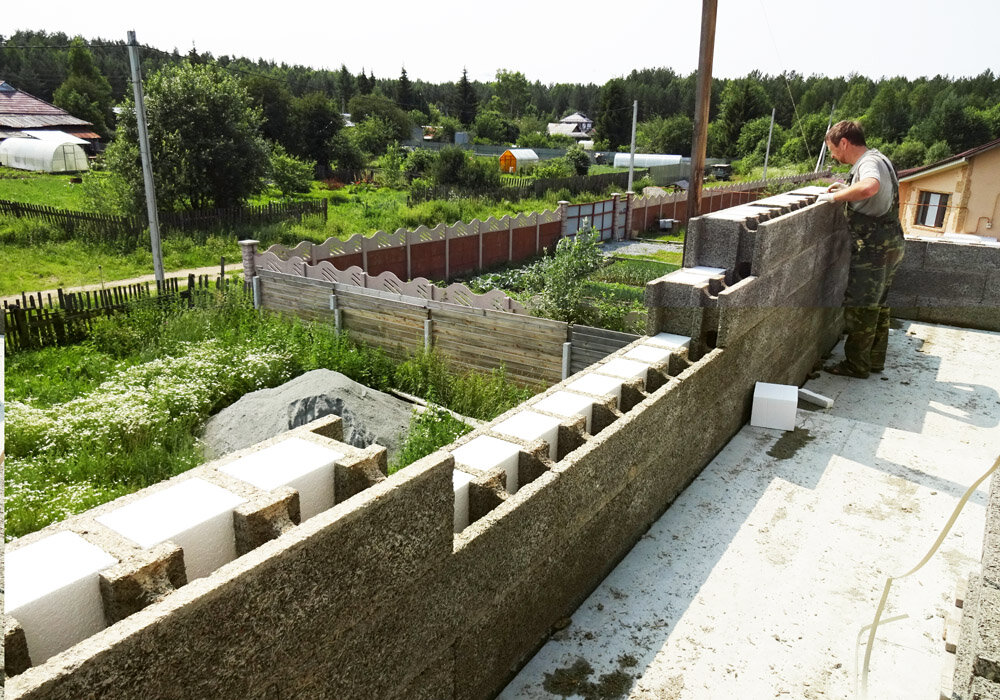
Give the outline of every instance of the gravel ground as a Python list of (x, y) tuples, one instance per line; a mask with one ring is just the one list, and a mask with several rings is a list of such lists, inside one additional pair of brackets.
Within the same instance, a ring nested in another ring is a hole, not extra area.
[(661, 251), (676, 252), (683, 252), (683, 244), (679, 243), (669, 243), (649, 241), (614, 241), (612, 242), (605, 242), (601, 247), (603, 253), (608, 256), (617, 255), (650, 255)]

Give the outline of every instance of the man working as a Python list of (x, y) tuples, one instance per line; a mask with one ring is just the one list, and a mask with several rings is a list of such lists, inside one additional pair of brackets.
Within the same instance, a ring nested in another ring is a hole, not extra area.
[(890, 315), (886, 300), (894, 272), (903, 256), (904, 238), (898, 215), (898, 183), (891, 161), (877, 150), (868, 148), (862, 128), (857, 121), (841, 121), (831, 127), (826, 136), (827, 149), (839, 162), (852, 165), (847, 185), (836, 183), (817, 199), (821, 202), (847, 203), (847, 219), (853, 242), (848, 281), (843, 305), (847, 335), (844, 361), (823, 368), (834, 375), (867, 378), (871, 372), (881, 372), (885, 364)]

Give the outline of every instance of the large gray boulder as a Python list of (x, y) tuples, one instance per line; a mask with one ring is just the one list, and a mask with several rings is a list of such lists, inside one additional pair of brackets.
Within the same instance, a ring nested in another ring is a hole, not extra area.
[(362, 448), (374, 443), (387, 447), (390, 460), (395, 456), (407, 432), (413, 404), (367, 387), (331, 370), (317, 369), (306, 373), (278, 387), (260, 390), (247, 394), (208, 420), (202, 437), (207, 457), (212, 459), (257, 443), (326, 415), (335, 414), (343, 419), (344, 442)]

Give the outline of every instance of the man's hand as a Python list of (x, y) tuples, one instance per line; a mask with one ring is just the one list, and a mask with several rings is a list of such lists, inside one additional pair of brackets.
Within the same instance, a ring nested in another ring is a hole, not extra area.
[(835, 182), (828, 187), (827, 192), (835, 192), (847, 188), (846, 184), (842, 182)]
[(827, 192), (828, 193), (823, 193), (818, 196), (816, 202), (818, 203), (831, 202), (835, 202), (833, 193)]

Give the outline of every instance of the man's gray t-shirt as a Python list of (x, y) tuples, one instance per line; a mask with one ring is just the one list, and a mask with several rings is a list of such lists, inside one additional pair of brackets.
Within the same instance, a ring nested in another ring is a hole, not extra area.
[(879, 181), (879, 192), (867, 199), (855, 202), (849, 202), (848, 206), (859, 213), (871, 216), (880, 216), (886, 214), (892, 205), (895, 174), (891, 172), (888, 159), (876, 149), (868, 149), (858, 160), (850, 170), (850, 185), (872, 176)]

